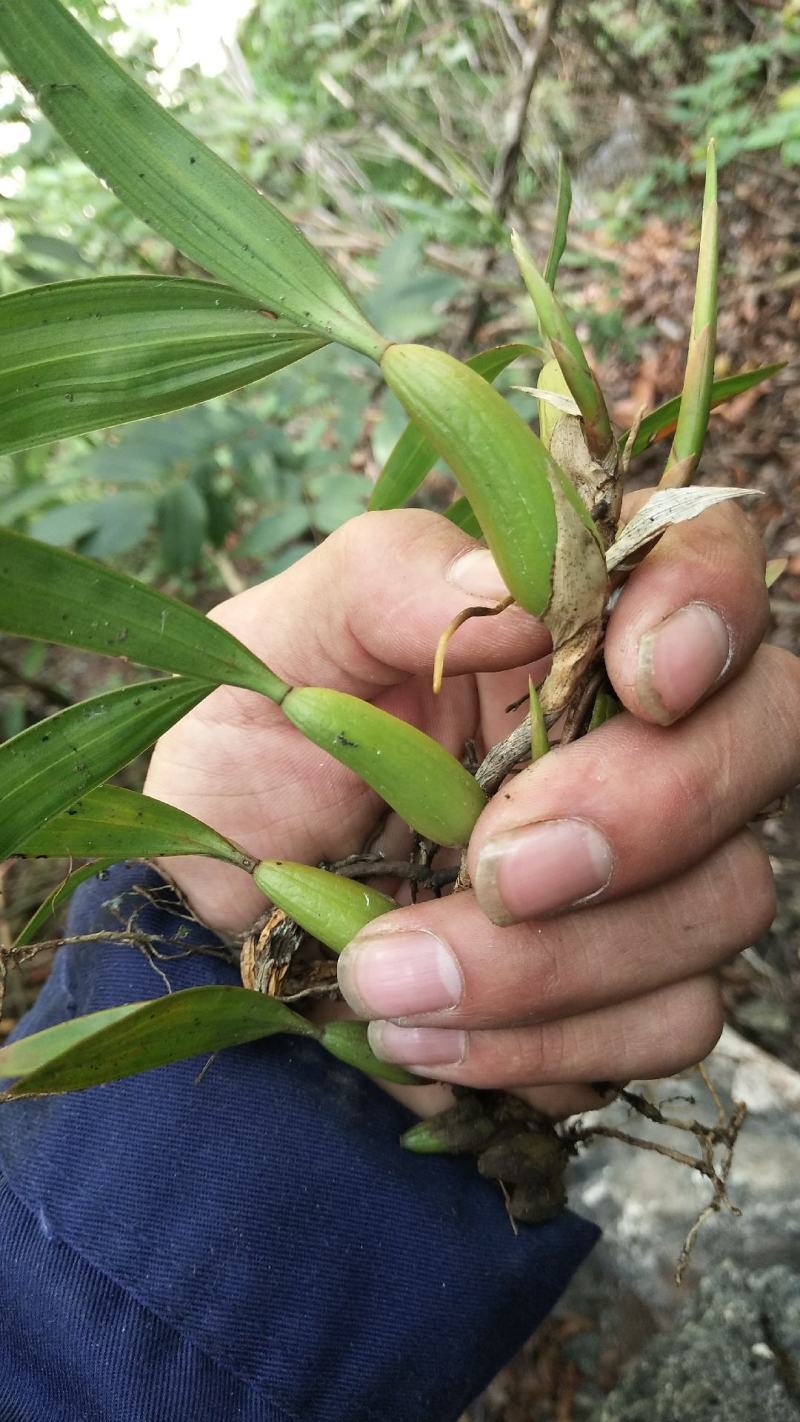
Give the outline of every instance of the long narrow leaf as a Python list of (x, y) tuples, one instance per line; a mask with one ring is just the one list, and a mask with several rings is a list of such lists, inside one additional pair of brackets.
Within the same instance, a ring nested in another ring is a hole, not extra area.
[(324, 339), (288, 322), (272, 319), (252, 300), (214, 282), (175, 278), (112, 277), (35, 287), (0, 298), (0, 454), (35, 446), (58, 438), (104, 428), (182, 408), (258, 380), (322, 347)]
[[(371, 511), (401, 507), (414, 493), (437, 461), (437, 452), (424, 434), (412, 423), (407, 426), (394, 447), (372, 491), (368, 506)], [(523, 356), (538, 356), (542, 354), (534, 347), (523, 344), (507, 344), (479, 353), (465, 363), (490, 383), (494, 382), (502, 371), (515, 360)]]
[(17, 852), (28, 857), (45, 856), (52, 857), (109, 855), (115, 858), (148, 858), (159, 855), (200, 855), (225, 861), (251, 872), (258, 861), (208, 826), (181, 810), (142, 794), (115, 786), (99, 786), (28, 837)]
[(188, 1058), (252, 1041), (281, 1032), (317, 1037), (319, 1033), (310, 1023), (273, 998), (228, 985), (185, 989), (147, 1002), (135, 1003), (76, 1018), (23, 1039), (0, 1050), (0, 1077), (19, 1079), (6, 1094), (10, 1098), (77, 1091), (134, 1075)]
[(182, 678), (170, 678), (150, 681), (103, 694), (69, 708), (32, 727), (0, 746), (0, 860), (17, 850), (44, 823), (67, 808), (129, 763), (213, 689), (208, 683)]
[(392, 1081), (399, 1084), (422, 1086), (426, 1084), (424, 1080), (411, 1074), (402, 1067), (382, 1061), (373, 1054), (368, 1041), (368, 1023), (348, 1020), (331, 1022), (322, 1027), (321, 1043), (323, 1047), (340, 1060), (374, 1078)]
[(544, 273), (544, 278), (550, 289), (554, 290), (559, 265), (566, 246), (568, 224), (572, 201), (572, 192), (570, 176), (562, 153), (559, 157), (558, 183), (554, 229)]
[(101, 873), (112, 865), (114, 857), (106, 857), (80, 866), (69, 874), (43, 902), (29, 919), (14, 940), (14, 950), (21, 948), (35, 941), (41, 927), (52, 917), (60, 906), (69, 899), (82, 882)]
[(467, 498), (463, 496), (453, 502), (444, 513), (444, 517), (476, 539), (481, 539), (483, 535), (480, 525)]
[(192, 608), (129, 577), (72, 553), (0, 528), (0, 629), (19, 636), (79, 647), (171, 672), (195, 677), (201, 671), (204, 680), (250, 688), (279, 701), (289, 688), (228, 632)]
[(573, 330), (561, 305), (545, 279), (539, 272), (528, 249), (518, 233), (512, 233), (511, 244), (523, 280), (533, 303), (541, 333), (550, 345), (571, 393), (580, 408), (590, 449), (601, 458), (612, 448), (613, 436), (608, 411), (597, 381), (589, 365), (581, 344)]
[(263, 196), (156, 103), (89, 35), (57, 0), (0, 0), (0, 47), (45, 114), (67, 142), (131, 210), (203, 268), (280, 315), (377, 358), (385, 344), (362, 315), (342, 284), (305, 237)]
[(550, 751), (550, 746), (546, 722), (537, 690), (532, 678), (529, 676), (529, 694), (531, 733), (531, 759), (534, 763)]
[(717, 174), (714, 139), (708, 144), (703, 212), (693, 314), (681, 405), (672, 446), (661, 482), (663, 487), (681, 487), (690, 483), (702, 453), (710, 415), (716, 344), (718, 244)]
[[(644, 418), (638, 428), (632, 451), (633, 456), (643, 452), (649, 445), (673, 432), (681, 408), (681, 396), (676, 396), (653, 411)], [(786, 362), (779, 362), (715, 380), (711, 388), (711, 409), (717, 407), (770, 378), (785, 366)], [(620, 450), (624, 448), (629, 438), (630, 430), (619, 437)]]

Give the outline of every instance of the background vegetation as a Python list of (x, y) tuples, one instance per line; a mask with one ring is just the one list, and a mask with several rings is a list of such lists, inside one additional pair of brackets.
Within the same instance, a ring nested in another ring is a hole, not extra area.
[[(561, 148), (574, 172), (580, 230), (573, 244), (573, 302), (595, 308), (587, 332), (597, 356), (633, 365), (656, 332), (681, 350), (688, 311), (673, 295), (673, 311), (654, 312), (621, 265), (625, 244), (655, 212), (665, 225), (654, 264), (679, 255), (696, 212), (696, 175), (708, 132), (718, 136), (728, 206), (749, 181), (758, 201), (785, 205), (793, 191), (793, 166), (800, 157), (800, 27), (788, 8), (693, 0), (595, 1), (398, 0), (388, 3), (237, 0), (222, 17), (199, 0), (82, 0), (79, 13), (186, 122), (280, 203), (340, 265), (380, 325), (402, 340), (435, 337), (461, 352), (529, 327), (503, 256), (509, 219), (543, 246)], [(0, 521), (191, 590), (216, 594), (277, 571), (359, 509), (400, 425), (400, 412), (386, 395), (378, 403), (366, 361), (322, 351), (309, 365), (208, 406), (0, 461)], [(185, 272), (190, 265), (128, 213), (65, 146), (8, 74), (0, 82), (0, 149), (7, 156), (0, 184), (0, 289), (101, 272)], [(727, 360), (752, 364), (761, 353), (742, 344)], [(537, 72), (523, 125), (525, 90), (532, 55)], [(781, 279), (782, 256), (764, 275)], [(370, 292), (381, 276), (380, 310)]]

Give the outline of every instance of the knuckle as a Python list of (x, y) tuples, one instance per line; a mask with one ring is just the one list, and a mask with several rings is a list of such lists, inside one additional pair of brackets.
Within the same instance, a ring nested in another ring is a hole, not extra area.
[(739, 941), (745, 947), (768, 930), (775, 916), (776, 908), (776, 886), (769, 856), (756, 835), (751, 830), (743, 830), (732, 843), (729, 865), (729, 890), (735, 897), (735, 919)]
[(772, 794), (783, 794), (800, 779), (800, 667), (800, 658), (782, 648), (767, 646), (759, 652), (754, 670), (761, 683), (761, 714), (768, 731), (760, 752), (766, 757), (771, 752), (774, 778), (771, 789)]
[(710, 1054), (720, 1037), (724, 1024), (724, 1011), (719, 984), (714, 976), (708, 975), (688, 983), (675, 1006), (671, 1023), (675, 1041), (675, 1049), (679, 1054), (680, 1069), (700, 1061)]
[(689, 810), (697, 823), (701, 815), (712, 825), (707, 833), (713, 832), (715, 808), (718, 801), (717, 784), (718, 769), (724, 780), (727, 773), (725, 767), (728, 756), (721, 756), (718, 768), (717, 761), (721, 744), (715, 745), (711, 756), (707, 745), (697, 745), (687, 739), (673, 747), (666, 748), (659, 767), (662, 779), (661, 796), (666, 818), (674, 823), (685, 822)]
[(508, 1079), (518, 1085), (559, 1080), (565, 1055), (564, 1046), (564, 1031), (561, 1022), (552, 1022), (547, 1024), (536, 1024), (513, 1033), (506, 1065), (508, 1069)]
[(779, 715), (782, 708), (786, 718), (787, 728), (793, 727), (795, 740), (797, 736), (797, 724), (800, 707), (800, 658), (783, 648), (771, 646), (764, 649), (763, 657), (768, 660), (775, 685), (777, 709)]
[(720, 990), (714, 977), (706, 975), (665, 990), (655, 996), (626, 1023), (622, 1049), (619, 1054), (621, 1064), (613, 1078), (621, 1074), (632, 1077), (657, 1078), (669, 1076), (684, 1070), (702, 1060), (711, 1052), (722, 1030), (724, 1019)]
[(560, 935), (552, 930), (532, 930), (537, 939), (527, 959), (524, 980), (519, 985), (520, 992), (515, 998), (514, 1005), (518, 1007), (521, 1000), (530, 1005), (531, 1014), (537, 1018), (543, 1017), (563, 1005), (564, 989), (563, 954), (561, 950)]

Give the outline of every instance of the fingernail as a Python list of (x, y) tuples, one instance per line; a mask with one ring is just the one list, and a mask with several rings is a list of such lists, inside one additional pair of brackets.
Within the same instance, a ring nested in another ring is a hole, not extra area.
[(376, 1021), (369, 1024), (368, 1039), (373, 1052), (382, 1060), (405, 1066), (423, 1069), (434, 1066), (454, 1066), (464, 1061), (467, 1045), (467, 1035), (464, 1031), (433, 1028), (408, 1028), (399, 1026), (391, 1022)]
[(612, 850), (604, 835), (590, 823), (575, 818), (536, 823), (498, 835), (487, 842), (480, 854), (475, 877), (475, 889), (480, 905), (494, 922), (504, 924), (554, 913), (593, 896), (607, 886), (611, 879), (614, 863)]
[(508, 596), (508, 589), (503, 581), (491, 552), (487, 549), (474, 549), (456, 558), (446, 572), (446, 580), (472, 596), (487, 599), (502, 599)]
[(728, 665), (731, 649), (729, 631), (717, 612), (706, 604), (696, 603), (678, 610), (640, 640), (637, 682), (637, 692), (644, 708), (661, 724), (669, 724), (690, 709), (713, 687)]
[(409, 932), (359, 933), (345, 949), (338, 962), (339, 986), (348, 1003), (363, 1017), (397, 1017), (452, 1008), (460, 1001), (463, 986), (460, 968), (449, 947), (432, 933), (424, 930)]

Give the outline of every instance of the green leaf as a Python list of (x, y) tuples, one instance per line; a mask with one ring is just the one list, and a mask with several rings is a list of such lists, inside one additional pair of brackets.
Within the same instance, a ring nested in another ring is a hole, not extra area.
[(28, 729), (0, 746), (0, 858), (5, 858), (33, 835), (34, 831), (124, 767), (214, 689), (209, 683), (179, 677), (149, 681), (107, 693), (70, 707)]
[(572, 395), (579, 407), (584, 423), (587, 441), (593, 453), (601, 459), (613, 446), (613, 434), (606, 404), (579, 340), (572, 329), (563, 308), (546, 281), (538, 272), (530, 252), (518, 234), (512, 232), (511, 245), (524, 282), (533, 303), (541, 332), (550, 345)]
[(78, 248), (60, 238), (46, 234), (33, 232), (22, 235), (19, 240), (27, 255), (42, 257), (48, 261), (72, 268), (90, 266), (82, 255)]
[(477, 519), (467, 498), (461, 496), (443, 513), (445, 517), (472, 537), (478, 539), (483, 539), (483, 534)]
[(765, 568), (765, 585), (769, 590), (773, 586), (784, 573), (788, 565), (788, 558), (776, 558), (767, 560)]
[[(155, 521), (156, 513), (155, 497), (149, 492), (128, 490), (107, 495), (95, 502), (95, 526), (85, 537), (80, 550), (91, 558), (101, 560), (116, 560), (142, 543), (149, 533)], [(30, 536), (38, 537), (31, 527)]]
[(471, 504), (493, 552), (508, 590), (535, 616), (549, 606), (557, 535), (557, 516), (551, 484), (555, 464), (513, 407), (469, 368), (443, 353), (426, 347), (394, 345), (384, 355), (382, 366), (387, 382), (434, 447), (447, 460)]
[(363, 882), (343, 877), (333, 872), (295, 862), (271, 860), (258, 864), (254, 872), (255, 883), (272, 902), (286, 912), (305, 930), (334, 952), (339, 953), (368, 922), (398, 907), (394, 900)]
[[(413, 423), (408, 425), (396, 444), (374, 486), (368, 505), (371, 510), (395, 508), (402, 506), (414, 493), (436, 462), (437, 450), (421, 430)], [(525, 344), (506, 344), (488, 350), (470, 358), (465, 364), (491, 384), (507, 366), (520, 357), (540, 354), (535, 348)]]
[(441, 310), (464, 286), (463, 278), (427, 268), (422, 234), (409, 226), (382, 248), (375, 265), (376, 286), (363, 303), (372, 323), (383, 329), (391, 330), (395, 340), (421, 339), (434, 334), (442, 324)]
[(354, 1021), (335, 1021), (322, 1026), (321, 1043), (332, 1055), (372, 1077), (401, 1084), (422, 1086), (430, 1083), (422, 1080), (400, 1067), (380, 1060), (372, 1051), (369, 1045), (367, 1035), (368, 1028), (366, 1023)]
[(710, 414), (716, 346), (718, 245), (717, 177), (715, 144), (712, 138), (708, 146), (702, 222), (693, 314), (682, 397), (672, 446), (661, 483), (665, 487), (681, 487), (690, 483), (702, 453)]
[(0, 1049), (0, 1076), (18, 1078), (16, 1085), (6, 1092), (7, 1099), (82, 1090), (180, 1061), (282, 1032), (318, 1037), (319, 1033), (306, 1020), (275, 999), (232, 986), (210, 986), (181, 990), (150, 1001), (123, 1005), (64, 1022)]
[(0, 0), (0, 47), (45, 114), (77, 154), (134, 213), (206, 270), (276, 313), (329, 339), (335, 339), (377, 359), (385, 344), (364, 317), (337, 277), (304, 236), (263, 196), (156, 103), (88, 34), (57, 0)]
[(0, 453), (7, 453), (70, 436), (176, 410), (251, 383), (315, 351), (326, 343), (321, 337), (286, 321), (271, 320), (255, 301), (210, 281), (139, 276), (113, 277), (41, 286), (0, 297)]
[(412, 725), (375, 706), (347, 693), (325, 688), (293, 688), (281, 704), (285, 715), (303, 734), (357, 774), (420, 834), (440, 844), (465, 845), (487, 800), (474, 778), (444, 747)]
[(279, 701), (288, 687), (228, 632), (192, 608), (129, 577), (67, 551), (42, 544), (17, 533), (0, 528), (0, 629), (15, 635), (80, 647), (145, 665), (214, 682), (246, 687)]
[(540, 700), (533, 680), (529, 676), (529, 695), (531, 730), (531, 758), (534, 763), (551, 750), (546, 723)]
[[(711, 388), (711, 409), (715, 408), (768, 379), (785, 367), (786, 362), (779, 362), (715, 380)], [(681, 396), (676, 396), (653, 411), (644, 418), (638, 428), (633, 446), (633, 456), (643, 452), (650, 444), (672, 432), (680, 411)], [(620, 450), (625, 447), (631, 431), (626, 431), (619, 439)]]
[(90, 792), (29, 836), (16, 852), (26, 856), (68, 857), (112, 856), (116, 859), (153, 857), (159, 855), (200, 855), (225, 861), (252, 873), (257, 861), (243, 850), (194, 817), (170, 805), (136, 792), (115, 786), (102, 786)]
[(569, 387), (559, 364), (556, 359), (546, 361), (539, 373), (535, 392), (529, 389), (525, 392), (535, 395), (539, 400), (539, 435), (546, 448), (550, 450), (555, 430), (564, 413), (581, 413), (574, 403), (572, 409), (567, 411), (561, 410), (545, 397), (570, 397)]
[(588, 728), (589, 732), (594, 730), (623, 711), (622, 705), (609, 689), (600, 689), (596, 696)]
[(305, 504), (296, 504), (262, 516), (250, 527), (237, 544), (236, 552), (239, 557), (269, 557), (305, 533), (309, 526), (309, 511)]
[(200, 559), (207, 531), (207, 507), (205, 501), (196, 486), (187, 479), (167, 489), (159, 502), (158, 517), (164, 557), (168, 571), (179, 573), (195, 567)]
[(97, 859), (72, 871), (65, 878), (42, 903), (20, 931), (14, 941), (14, 950), (22, 948), (35, 940), (41, 927), (74, 892), (81, 883), (107, 869), (115, 862), (114, 856), (102, 859)]
[[(473, 508), (509, 593), (526, 611), (543, 619), (554, 641), (554, 661), (541, 696), (544, 711), (560, 711), (570, 696), (573, 673), (600, 639), (603, 607), (607, 593), (607, 572), (600, 536), (575, 486), (509, 403), (470, 369), (444, 353), (424, 347), (392, 345), (380, 361), (387, 383), (450, 465)], [(433, 680), (437, 690), (440, 661), (438, 657)]]
[(544, 279), (551, 290), (554, 290), (559, 265), (566, 246), (568, 224), (572, 201), (572, 192), (570, 176), (562, 152), (559, 156), (558, 185), (554, 229), (544, 273)]
[(323, 490), (315, 502), (311, 514), (313, 526), (322, 534), (329, 534), (349, 519), (359, 516), (366, 509), (368, 485), (364, 479), (356, 475), (343, 474), (338, 484)]

